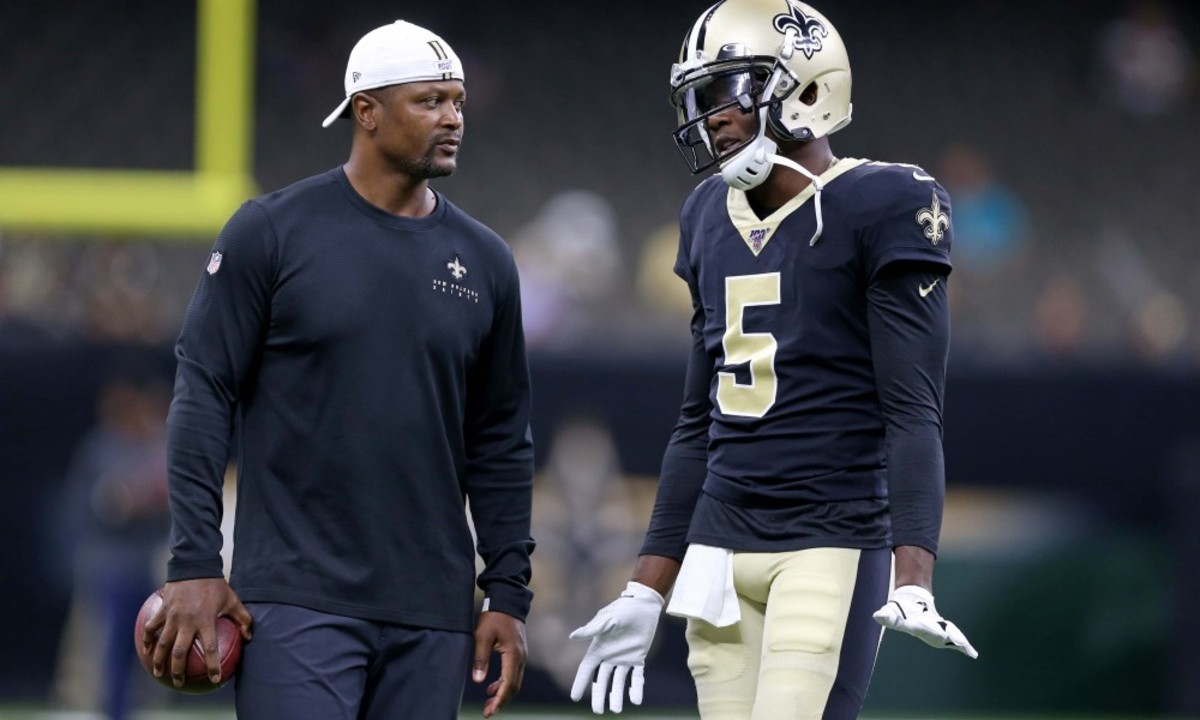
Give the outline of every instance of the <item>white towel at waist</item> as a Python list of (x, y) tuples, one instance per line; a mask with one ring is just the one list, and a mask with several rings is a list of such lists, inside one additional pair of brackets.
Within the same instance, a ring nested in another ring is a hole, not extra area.
[(740, 612), (733, 581), (733, 554), (731, 550), (692, 543), (687, 550), (666, 611), (669, 615), (700, 619), (718, 627), (728, 626), (740, 621)]

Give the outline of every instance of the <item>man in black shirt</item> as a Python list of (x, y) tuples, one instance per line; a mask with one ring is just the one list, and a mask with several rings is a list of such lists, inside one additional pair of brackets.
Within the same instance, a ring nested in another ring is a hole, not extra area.
[[(221, 232), (186, 315), (177, 347), (178, 375), (168, 425), (172, 538), (163, 609), (146, 626), (144, 643), (162, 630), (153, 654), (154, 671), (180, 678), (193, 638), (215, 650), (215, 618), (224, 614), (239, 623), (247, 641), (235, 689), (239, 718), (335, 718), (456, 718), (468, 667), (475, 682), (484, 681), (492, 652), (501, 655), (500, 678), (490, 685), (483, 715), (491, 717), (520, 687), (526, 658), (524, 619), (530, 605), (532, 450), (529, 428), (530, 393), (516, 269), (510, 249), (500, 238), (429, 187), (429, 179), (453, 173), (462, 137), (465, 94), (461, 62), (441, 37), (401, 20), (366, 34), (351, 52), (345, 78), (346, 97), (323, 124), (347, 117), (353, 124), (352, 150), (347, 164), (243, 204)], [(231, 580), (221, 577), (221, 486), (234, 427), (237, 431), (238, 500)], [(476, 579), (468, 500), (485, 568)], [(474, 622), (474, 583), (484, 591), (482, 610)], [(219, 666), (211, 658), (209, 672), (219, 681)]]

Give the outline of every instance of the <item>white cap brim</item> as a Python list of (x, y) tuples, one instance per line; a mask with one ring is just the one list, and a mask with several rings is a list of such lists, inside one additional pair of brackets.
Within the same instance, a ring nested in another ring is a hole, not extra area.
[(430, 31), (402, 20), (375, 29), (363, 36), (351, 51), (344, 79), (345, 98), (323, 122), (321, 127), (328, 127), (344, 114), (351, 99), (355, 93), (376, 88), (405, 83), (464, 79), (461, 61), (445, 41)]
[(323, 121), (322, 126), (326, 128), (333, 124), (343, 113), (346, 109), (350, 101), (350, 97), (348, 97), (343, 100), (327, 118)]

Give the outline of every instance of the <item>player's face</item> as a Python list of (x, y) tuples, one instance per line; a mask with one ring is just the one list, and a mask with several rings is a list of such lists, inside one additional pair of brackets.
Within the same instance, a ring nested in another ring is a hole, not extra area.
[(751, 110), (754, 100), (761, 91), (761, 87), (751, 80), (749, 73), (731, 73), (714, 79), (697, 93), (697, 106), (701, 113), (713, 112), (705, 120), (705, 126), (717, 156), (722, 157), (733, 148), (750, 140), (757, 132), (757, 114)]
[(452, 80), (435, 82), (407, 83), (388, 87), (374, 96), (380, 101), (381, 111), (377, 116), (378, 130), (375, 136), (376, 143), (383, 155), (401, 172), (416, 180), (420, 180), (450, 175), (457, 168), (457, 157), (463, 131), (463, 116), (462, 109), (466, 96), (462, 81)]

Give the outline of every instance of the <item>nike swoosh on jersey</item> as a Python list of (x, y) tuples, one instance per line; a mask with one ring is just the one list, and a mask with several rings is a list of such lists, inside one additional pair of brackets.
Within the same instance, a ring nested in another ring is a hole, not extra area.
[(913, 171), (912, 175), (915, 180), (931, 182), (936, 179), (931, 176), (923, 174), (918, 171)]
[(920, 284), (918, 289), (920, 296), (923, 298), (929, 295), (940, 281), (940, 279), (936, 279), (927, 286), (921, 285)]

